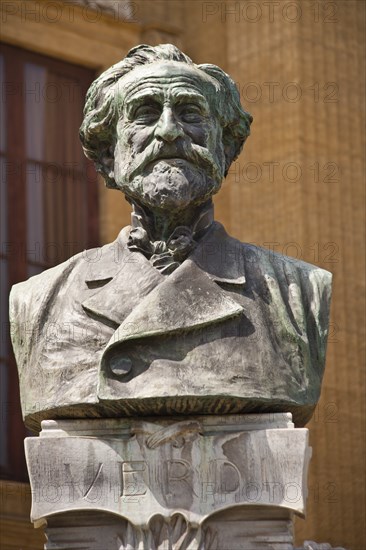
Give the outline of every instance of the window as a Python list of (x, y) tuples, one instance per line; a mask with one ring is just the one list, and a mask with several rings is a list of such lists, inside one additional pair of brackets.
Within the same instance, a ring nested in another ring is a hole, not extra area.
[(81, 250), (98, 245), (98, 194), (96, 173), (92, 164), (84, 157), (78, 136), (86, 90), (95, 76), (93, 71), (6, 45), (1, 45), (0, 62), (1, 95), (0, 108), (1, 230), (1, 326), (0, 379), (1, 421), (0, 472), (2, 477), (19, 480), (26, 479), (23, 440), (26, 433), (20, 411), (17, 370), (10, 343), (7, 296), (12, 285), (63, 261)]

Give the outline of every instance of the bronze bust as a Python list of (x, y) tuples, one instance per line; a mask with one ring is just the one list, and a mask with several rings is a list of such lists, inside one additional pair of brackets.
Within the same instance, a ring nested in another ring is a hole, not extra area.
[(249, 133), (252, 118), (241, 106), (238, 92), (231, 78), (215, 65), (196, 65), (176, 47), (166, 44), (154, 47), (140, 45), (129, 52), (126, 58), (103, 73), (92, 85), (88, 93), (80, 135), (85, 154), (94, 161), (109, 187), (120, 189), (132, 206), (132, 224), (123, 229), (114, 243), (83, 253), (14, 287), (11, 296), (12, 339), (19, 370), (23, 415), (28, 426), (38, 428), (41, 419), (142, 415), (292, 412), (297, 427), (307, 423), (319, 398), (325, 359), (332, 274), (315, 266), (231, 238), (220, 223), (213, 220), (212, 196), (218, 192), (231, 163), (237, 158)]

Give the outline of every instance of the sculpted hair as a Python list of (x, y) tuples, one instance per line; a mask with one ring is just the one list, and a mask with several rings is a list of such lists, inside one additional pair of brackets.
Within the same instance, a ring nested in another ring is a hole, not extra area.
[(156, 46), (140, 45), (130, 50), (125, 58), (101, 74), (92, 84), (87, 92), (84, 110), (84, 119), (80, 129), (80, 137), (85, 155), (90, 159), (94, 161), (97, 171), (101, 173), (105, 179), (107, 187), (117, 188), (113, 175), (113, 161), (116, 133), (116, 126), (118, 118), (117, 107), (114, 97), (117, 82), (136, 67), (162, 61), (173, 61), (185, 63), (203, 71), (218, 83), (219, 93), (215, 94), (215, 98), (210, 98), (210, 103), (223, 128), (223, 143), (225, 155), (225, 177), (231, 164), (238, 156), (250, 132), (250, 126), (253, 117), (242, 108), (238, 91), (234, 82), (223, 70), (216, 66), (209, 64), (195, 65), (190, 58), (173, 45), (169, 44), (164, 44)]

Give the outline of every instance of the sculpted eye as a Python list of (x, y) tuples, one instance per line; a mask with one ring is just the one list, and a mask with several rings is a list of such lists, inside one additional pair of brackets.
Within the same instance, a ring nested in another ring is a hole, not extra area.
[(179, 115), (182, 121), (184, 122), (188, 122), (192, 123), (199, 122), (202, 120), (202, 115), (201, 110), (199, 106), (194, 104), (189, 104), (185, 105), (182, 105), (179, 110)]
[(134, 112), (133, 117), (136, 120), (151, 121), (155, 120), (160, 117), (160, 111), (157, 105), (145, 104), (147, 105), (142, 105), (137, 108)]

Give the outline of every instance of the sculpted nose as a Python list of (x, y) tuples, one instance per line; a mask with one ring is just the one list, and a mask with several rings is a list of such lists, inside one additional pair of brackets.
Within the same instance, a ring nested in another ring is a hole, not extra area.
[(158, 122), (155, 132), (155, 136), (165, 141), (170, 142), (174, 141), (179, 137), (183, 136), (183, 131), (179, 122), (175, 119), (173, 114), (170, 109), (164, 109)]

